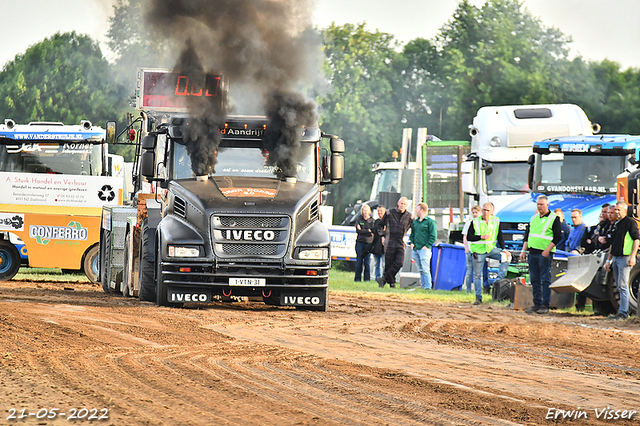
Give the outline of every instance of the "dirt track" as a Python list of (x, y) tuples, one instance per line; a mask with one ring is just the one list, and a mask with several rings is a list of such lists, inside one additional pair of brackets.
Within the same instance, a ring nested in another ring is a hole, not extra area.
[[(381, 425), (477, 425), (556, 424), (545, 418), (569, 409), (583, 418), (571, 424), (640, 424), (639, 413), (630, 420), (597, 420), (595, 409), (640, 410), (640, 321), (636, 318), (621, 322), (600, 318), (555, 314), (534, 316), (496, 306), (455, 305), (401, 300), (387, 294), (373, 299), (332, 294), (328, 313), (269, 307), (259, 303), (215, 303), (202, 308), (170, 309), (102, 293), (100, 288), (85, 284), (0, 282), (0, 380), (1, 424), (70, 424), (68, 417), (84, 407), (97, 417), (107, 413), (108, 419), (91, 422), (108, 425), (331, 425), (346, 424)], [(56, 420), (36, 419), (37, 410), (59, 408)], [(20, 415), (23, 408), (28, 417), (9, 421), (10, 414)]]

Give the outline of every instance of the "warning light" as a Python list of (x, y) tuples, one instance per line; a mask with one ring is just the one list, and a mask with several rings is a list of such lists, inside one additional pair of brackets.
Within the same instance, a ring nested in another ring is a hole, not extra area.
[(398, 158), (398, 151), (393, 151), (392, 154), (392, 158), (395, 160), (399, 159)]
[(136, 130), (134, 129), (129, 129), (128, 133), (128, 137), (130, 141), (135, 141), (136, 137)]

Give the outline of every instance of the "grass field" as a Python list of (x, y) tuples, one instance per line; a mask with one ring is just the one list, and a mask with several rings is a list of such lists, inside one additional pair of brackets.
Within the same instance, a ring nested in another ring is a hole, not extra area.
[[(465, 302), (472, 303), (475, 299), (475, 294), (464, 291), (449, 291), (416, 289), (411, 291), (401, 288), (397, 284), (396, 288), (390, 288), (388, 285), (383, 288), (379, 288), (377, 283), (374, 279), (368, 282), (354, 282), (354, 273), (333, 268), (330, 273), (330, 279), (329, 284), (330, 290), (346, 294), (381, 293), (393, 294), (395, 296), (410, 299), (425, 299), (436, 300), (448, 303), (460, 303)], [(484, 295), (483, 300), (486, 302), (492, 302), (489, 295)], [(499, 303), (508, 305), (508, 302), (501, 302)]]
[(37, 268), (21, 267), (13, 279), (16, 280), (43, 281), (53, 281), (76, 282), (81, 282), (86, 283), (90, 282), (84, 273), (80, 272), (74, 273), (64, 273), (58, 268)]

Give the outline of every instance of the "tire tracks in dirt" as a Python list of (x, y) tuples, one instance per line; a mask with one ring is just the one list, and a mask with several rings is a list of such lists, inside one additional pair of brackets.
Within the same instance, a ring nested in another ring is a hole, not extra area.
[[(628, 404), (628, 408), (638, 407), (639, 385), (606, 365), (621, 366), (626, 352), (605, 351), (601, 369), (592, 373), (548, 360), (563, 357), (568, 365), (578, 360), (578, 346), (557, 335), (558, 343), (546, 340), (543, 350), (535, 350), (535, 336), (554, 334), (543, 330), (547, 325), (510, 312), (429, 303), (336, 296), (327, 314), (269, 307), (256, 303), (212, 304), (203, 308), (169, 309), (87, 290), (72, 293), (49, 288), (10, 290), (0, 285), (0, 322), (4, 331), (0, 338), (0, 399), (9, 407), (107, 407), (110, 411), (109, 424), (263, 425), (383, 425), (387, 424), (478, 425), (549, 424), (544, 415), (549, 406), (569, 409), (596, 403)], [(617, 333), (566, 324), (565, 337), (585, 336), (617, 343)], [(518, 326), (539, 327), (539, 331), (525, 335), (518, 345)], [(595, 351), (590, 351), (586, 360), (595, 366)], [(584, 395), (584, 387), (595, 384), (591, 395)]]

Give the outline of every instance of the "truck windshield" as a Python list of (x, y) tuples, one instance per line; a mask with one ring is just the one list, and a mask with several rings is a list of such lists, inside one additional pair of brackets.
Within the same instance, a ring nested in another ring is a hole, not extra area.
[(492, 169), (492, 173), (487, 175), (487, 194), (493, 194), (505, 192), (516, 193), (525, 193), (529, 191), (528, 180), (528, 173), (529, 165), (525, 162), (491, 162)]
[(101, 144), (95, 144), (84, 141), (33, 143), (17, 143), (11, 139), (0, 139), (0, 172), (44, 173), (57, 174), (101, 176), (103, 169)]
[(538, 186), (538, 191), (551, 192), (592, 193), (616, 193), (616, 177), (624, 171), (625, 156), (601, 156), (585, 155), (551, 154), (542, 156), (540, 171), (540, 182)]
[[(284, 177), (282, 171), (279, 167), (267, 164), (269, 153), (262, 149), (260, 141), (237, 141), (231, 142), (223, 141), (221, 145), (217, 150), (217, 162), (213, 175), (218, 176), (253, 177), (261, 177), (280, 178)], [(315, 182), (317, 168), (315, 158), (315, 143), (303, 143), (294, 155), (294, 159), (297, 171), (295, 176), (298, 180), (311, 183)], [(184, 145), (173, 144), (173, 156), (172, 179), (194, 178), (194, 174), (191, 167), (191, 159)]]
[(399, 170), (395, 169), (388, 169), (386, 170), (379, 170), (378, 173), (379, 174), (377, 190), (375, 199), (377, 199), (377, 195), (381, 192), (399, 192), (399, 188), (397, 188), (398, 180)]

